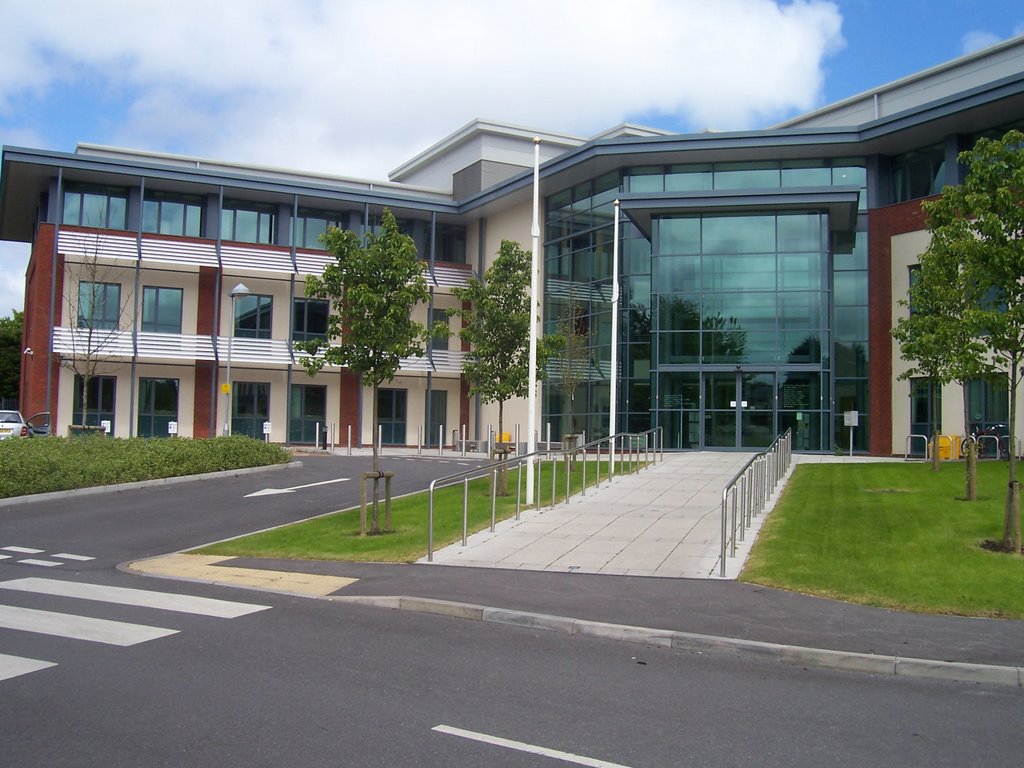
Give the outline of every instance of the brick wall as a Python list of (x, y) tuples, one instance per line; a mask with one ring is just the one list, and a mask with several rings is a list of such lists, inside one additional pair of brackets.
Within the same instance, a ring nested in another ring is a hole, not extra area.
[(893, 340), (891, 335), (893, 298), (891, 280), (891, 240), (893, 236), (925, 229), (925, 219), (921, 207), (922, 200), (914, 200), (869, 211), (869, 336), (870, 358), (869, 362), (870, 390), (869, 416), (871, 425), (869, 451), (873, 455), (892, 455), (892, 376)]
[(50, 331), (50, 313), (51, 295), (55, 296), (55, 312), (54, 325), (61, 325), (64, 284), (64, 257), (58, 253), (57, 260), (55, 294), (53, 275), (53, 254), (55, 227), (51, 224), (40, 224), (34, 240), (26, 273), (22, 350), (31, 349), (32, 355), (21, 354), (20, 407), (26, 417), (45, 410), (51, 412), (51, 424), (57, 421), (57, 400), (59, 372), (59, 360), (50, 360), (51, 399), (48, 405), (46, 401), (47, 372)]

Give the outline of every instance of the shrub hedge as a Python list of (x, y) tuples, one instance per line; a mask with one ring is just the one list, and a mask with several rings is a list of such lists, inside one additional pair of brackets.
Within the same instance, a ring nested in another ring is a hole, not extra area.
[(142, 438), (122, 439), (95, 436), (72, 439), (57, 437), (0, 440), (0, 498), (195, 474), (285, 463), (291, 459), (285, 448), (242, 436), (220, 437), (208, 439), (162, 438)]

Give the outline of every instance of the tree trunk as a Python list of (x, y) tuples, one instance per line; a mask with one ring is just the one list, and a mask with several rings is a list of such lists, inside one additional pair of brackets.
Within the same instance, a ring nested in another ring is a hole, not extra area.
[[(379, 433), (378, 418), (378, 383), (374, 382), (372, 389), (372, 399), (371, 412), (372, 432), (371, 441), (373, 446), (372, 453), (372, 471), (379, 476), (379, 454), (378, 437)], [(379, 481), (375, 479), (372, 505), (371, 534), (380, 534), (378, 507), (379, 499)]]
[(977, 445), (972, 441), (965, 441), (966, 459), (966, 498), (969, 502), (977, 500)]
[(964, 426), (964, 442), (960, 450), (965, 451), (965, 470), (966, 476), (965, 481), (966, 501), (977, 501), (977, 445), (970, 439), (969, 404), (967, 387), (965, 382), (960, 382), (963, 402)]
[[(508, 458), (508, 452), (503, 446), (503, 401), (498, 401), (499, 408), (498, 425), (498, 431), (495, 449), (490, 458), (496, 463)], [(507, 466), (501, 466), (493, 471), (492, 475), (495, 486), (494, 491), (494, 496), (505, 496), (509, 495)]]
[(940, 467), (939, 454), (939, 441), (940, 436), (937, 428), (933, 428), (932, 447), (932, 472), (938, 472)]
[(1008, 453), (1009, 467), (1009, 479), (1004, 519), (1004, 526), (1003, 545), (1017, 554), (1021, 554), (1021, 504), (1020, 487), (1016, 479), (1016, 448), (1015, 444), (1016, 426), (1016, 415), (1019, 362), (1015, 357), (1011, 362), (1010, 370), (1009, 417)]

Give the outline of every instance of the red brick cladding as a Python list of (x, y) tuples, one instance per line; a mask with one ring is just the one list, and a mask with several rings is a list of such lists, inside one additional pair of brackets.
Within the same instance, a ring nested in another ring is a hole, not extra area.
[(55, 229), (53, 224), (40, 224), (34, 240), (26, 273), (22, 349), (31, 348), (32, 355), (21, 354), (20, 407), (26, 416), (49, 410), (52, 424), (57, 420), (58, 385), (60, 368), (58, 359), (50, 360), (51, 398), (49, 406), (46, 402), (47, 360), (51, 327), (49, 314), (52, 294), (55, 298), (55, 316), (53, 324), (58, 327), (61, 323), (64, 276), (64, 257), (57, 254), (55, 293), (53, 282), (53, 256)]
[(893, 298), (891, 275), (891, 238), (896, 235), (925, 229), (925, 220), (919, 199), (869, 211), (869, 337), (870, 355), (869, 368), (870, 384), (869, 413), (871, 429), (869, 451), (872, 455), (893, 455), (892, 434), (893, 340), (891, 334)]
[(347, 441), (348, 428), (351, 424), (352, 432), (352, 443), (354, 447), (361, 447), (360, 413), (359, 409), (360, 395), (359, 377), (356, 373), (342, 372), (340, 376), (340, 418), (339, 433), (336, 438), (339, 444), (343, 441)]
[[(211, 361), (196, 361), (195, 368), (193, 435), (196, 439), (216, 436), (216, 427), (210, 430), (217, 396), (215, 387), (216, 367)], [(197, 321), (197, 335), (213, 335), (215, 329), (215, 313), (219, 283), (218, 269), (211, 267), (200, 267), (198, 290)]]

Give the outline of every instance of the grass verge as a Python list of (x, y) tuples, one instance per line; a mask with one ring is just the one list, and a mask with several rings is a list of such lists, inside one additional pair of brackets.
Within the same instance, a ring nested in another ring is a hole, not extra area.
[(962, 463), (943, 464), (937, 474), (928, 465), (895, 463), (799, 465), (777, 506), (763, 527), (739, 580), (863, 604), (922, 612), (1024, 619), (1024, 557), (982, 550), (981, 541), (1001, 538), (1007, 471), (1005, 462), (979, 463), (979, 501), (963, 501), (964, 471)]
[[(197, 551), (203, 554), (224, 556), (374, 562), (413, 562), (427, 555), (428, 521), (428, 496), (425, 491), (397, 499), (392, 503), (392, 530), (384, 534), (361, 537), (359, 533), (359, 509), (355, 508), (209, 546)], [(462, 531), (464, 487), (461, 483), (435, 491), (434, 514), (434, 547), (439, 549), (460, 540)], [(468, 487), (468, 532), (472, 533), (491, 525), (491, 500), (489, 477), (470, 480)], [(496, 497), (495, 520), (503, 520), (515, 515), (518, 470), (509, 470), (509, 496)], [(541, 491), (539, 501), (543, 505), (550, 503), (552, 488), (552, 462), (547, 462), (537, 467)], [(566, 476), (563, 462), (554, 464), (555, 496), (564, 499)], [(577, 493), (582, 486), (583, 461), (576, 461), (569, 475), (570, 493)], [(596, 476), (596, 461), (587, 461), (587, 483), (592, 486)], [(607, 461), (602, 466), (602, 478), (607, 478)], [(380, 518), (383, 524), (384, 507), (381, 501)], [(633, 469), (628, 463), (625, 470)]]
[(0, 440), (0, 498), (164, 478), (277, 464), (290, 461), (290, 454), (281, 447), (241, 436), (234, 436), (200, 440), (177, 438), (141, 438), (123, 439), (100, 437), (69, 439), (57, 437)]

